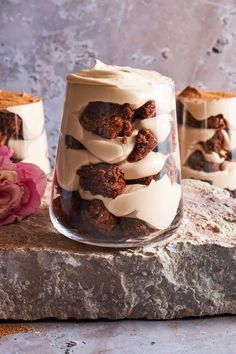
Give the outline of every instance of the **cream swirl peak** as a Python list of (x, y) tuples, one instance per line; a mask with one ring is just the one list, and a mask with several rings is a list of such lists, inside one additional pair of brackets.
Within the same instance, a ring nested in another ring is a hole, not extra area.
[(124, 67), (112, 65), (107, 65), (98, 60), (95, 60), (95, 64), (92, 68), (79, 71), (79, 72), (68, 75), (68, 81), (83, 84), (114, 86), (119, 87), (123, 89), (127, 88), (137, 90), (139, 89), (142, 90), (153, 88), (157, 85), (164, 84), (169, 84), (174, 81), (168, 77), (164, 76), (159, 73), (155, 71), (132, 68), (133, 67)]

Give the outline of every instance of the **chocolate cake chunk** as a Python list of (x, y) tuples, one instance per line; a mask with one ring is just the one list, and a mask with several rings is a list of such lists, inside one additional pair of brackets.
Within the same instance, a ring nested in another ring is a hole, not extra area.
[[(80, 220), (83, 225), (89, 225), (94, 227), (94, 232), (98, 231), (97, 230), (101, 232), (110, 233), (112, 230), (116, 225), (117, 221), (117, 217), (110, 213), (105, 207), (102, 201), (97, 199), (90, 201), (83, 201), (83, 204), (80, 213)], [(109, 234), (106, 235), (109, 237)]]
[(83, 190), (90, 191), (93, 195), (100, 194), (109, 198), (114, 198), (123, 193), (126, 185), (123, 172), (119, 170), (119, 169), (116, 165), (112, 165), (104, 163), (99, 163), (97, 164), (91, 164), (87, 166), (82, 166), (77, 172), (80, 177), (80, 185)]
[(81, 143), (76, 139), (73, 136), (69, 135), (65, 135), (65, 144), (67, 148), (75, 150), (80, 150), (85, 149), (84, 145)]
[(214, 152), (218, 153), (220, 157), (222, 157), (226, 159), (228, 156), (228, 152), (225, 148), (224, 150), (224, 135), (221, 129), (220, 129), (218, 130), (217, 130), (213, 137), (205, 142), (201, 142), (201, 145), (206, 153), (210, 153)]
[(154, 100), (150, 100), (145, 103), (145, 104), (134, 111), (134, 118), (137, 119), (145, 119), (154, 117), (156, 114), (156, 105)]
[(139, 131), (136, 137), (136, 140), (134, 148), (130, 154), (129, 155), (127, 159), (128, 162), (134, 162), (138, 161), (142, 159), (151, 151), (157, 146), (158, 142), (156, 137), (151, 130), (147, 129), (144, 129)]
[(6, 144), (9, 138), (17, 138), (22, 139), (22, 134), (23, 136), (22, 129), (22, 120), (17, 114), (10, 112), (6, 110), (2, 110), (4, 111), (0, 111), (0, 146)]
[(221, 170), (221, 164), (214, 163), (209, 161), (205, 160), (203, 153), (199, 150), (196, 150), (195, 152), (191, 154), (187, 161), (187, 165), (194, 170), (200, 171), (211, 172), (216, 172)]
[(90, 102), (85, 109), (80, 118), (80, 122), (83, 127), (87, 130), (96, 134), (104, 138), (110, 139), (114, 139), (118, 136), (130, 136), (133, 132), (131, 121), (133, 117), (134, 112), (128, 104), (121, 105), (113, 103), (97, 101), (95, 102)]

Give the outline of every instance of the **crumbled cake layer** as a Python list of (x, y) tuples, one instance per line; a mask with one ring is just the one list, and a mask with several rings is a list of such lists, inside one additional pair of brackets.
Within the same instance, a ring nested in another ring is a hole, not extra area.
[(33, 103), (40, 101), (40, 98), (35, 97), (23, 92), (22, 93), (18, 93), (0, 89), (0, 108), (5, 108), (13, 106), (28, 104)]
[(110, 213), (105, 207), (102, 201), (96, 199), (89, 201), (80, 198), (79, 193), (75, 192), (68, 192), (64, 190), (60, 190), (60, 195), (54, 199), (52, 204), (53, 210), (59, 221), (66, 225), (77, 229), (80, 233), (94, 234), (107, 237), (109, 239), (124, 239), (127, 237), (142, 237), (148, 235), (156, 230), (148, 225), (143, 221), (135, 218), (117, 217)]
[(130, 136), (133, 132), (131, 121), (133, 117), (134, 112), (128, 104), (121, 105), (113, 103), (105, 102), (90, 102), (85, 109), (80, 118), (80, 122), (83, 127), (87, 130), (96, 134), (104, 138), (110, 139), (114, 139), (118, 136)]
[(124, 190), (126, 185), (124, 177), (124, 173), (115, 165), (111, 165), (104, 163), (100, 163), (98, 164), (91, 164), (86, 166), (82, 166), (77, 172), (80, 177), (80, 186), (83, 190), (88, 191), (95, 195), (101, 194), (105, 197), (114, 198), (121, 194)]

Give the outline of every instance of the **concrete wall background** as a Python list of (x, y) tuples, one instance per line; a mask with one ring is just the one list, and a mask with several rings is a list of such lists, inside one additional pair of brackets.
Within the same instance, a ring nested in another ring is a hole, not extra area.
[(0, 0), (0, 87), (15, 90), (24, 90), (43, 97), (45, 102), (46, 122), (52, 162), (55, 152), (65, 89), (65, 80), (67, 73), (91, 65), (95, 56), (107, 64), (128, 65), (157, 70), (174, 78), (177, 88), (182, 88), (189, 83), (213, 89), (236, 90), (236, 0), (45, 0)]

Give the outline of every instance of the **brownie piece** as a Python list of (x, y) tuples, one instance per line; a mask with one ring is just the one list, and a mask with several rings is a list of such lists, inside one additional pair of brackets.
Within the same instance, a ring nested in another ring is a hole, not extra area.
[(99, 163), (97, 164), (91, 164), (87, 166), (82, 166), (77, 172), (80, 177), (80, 185), (82, 189), (89, 191), (94, 195), (99, 194), (109, 198), (114, 198), (123, 193), (126, 185), (123, 172), (119, 170), (119, 169), (116, 165), (112, 165), (105, 163)]
[(9, 138), (13, 137), (14, 138), (18, 138), (22, 139), (22, 134), (23, 136), (22, 129), (22, 120), (17, 114), (4, 110), (0, 112), (0, 146), (6, 144)]
[(206, 153), (210, 153), (214, 152), (218, 153), (220, 157), (227, 158), (229, 153), (228, 152), (225, 148), (224, 150), (224, 136), (221, 129), (217, 130), (213, 137), (205, 142), (201, 142), (201, 145)]
[(81, 143), (76, 139), (73, 136), (69, 135), (65, 135), (65, 143), (66, 147), (70, 149), (77, 150), (85, 149), (84, 145)]
[(216, 172), (221, 170), (221, 164), (214, 163), (209, 161), (206, 161), (203, 154), (200, 150), (197, 150), (191, 154), (187, 161), (187, 165), (194, 170), (200, 171), (211, 172)]
[(83, 127), (87, 130), (99, 135), (104, 138), (110, 139), (114, 139), (118, 136), (122, 137), (131, 135), (133, 131), (131, 121), (133, 117), (134, 112), (128, 104), (121, 105), (113, 103), (97, 101), (95, 102), (90, 102), (85, 109), (80, 118), (80, 122)]
[(134, 162), (138, 161), (142, 159), (151, 151), (157, 146), (158, 142), (156, 137), (150, 129), (144, 129), (139, 131), (136, 137), (135, 145), (133, 150), (132, 151), (129, 155), (127, 159), (128, 162)]
[(154, 117), (156, 114), (156, 105), (154, 100), (150, 100), (145, 103), (145, 104), (134, 111), (134, 119), (146, 119)]
[(91, 201), (83, 201), (83, 204), (81, 209), (80, 216), (81, 223), (88, 226), (89, 225), (94, 227), (94, 231), (95, 233), (97, 229), (101, 232), (110, 233), (117, 223), (117, 217), (110, 213), (105, 207), (102, 201), (97, 199), (95, 199)]

